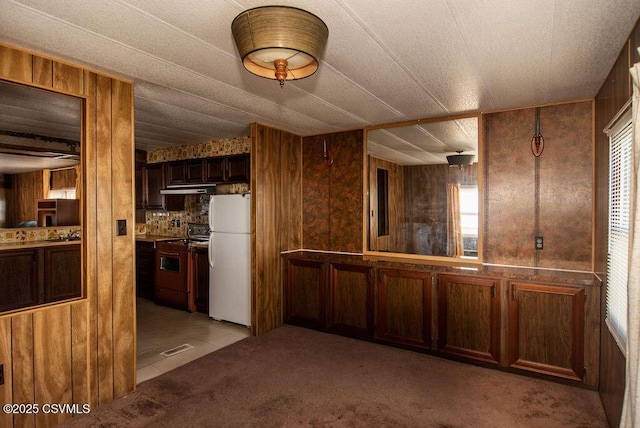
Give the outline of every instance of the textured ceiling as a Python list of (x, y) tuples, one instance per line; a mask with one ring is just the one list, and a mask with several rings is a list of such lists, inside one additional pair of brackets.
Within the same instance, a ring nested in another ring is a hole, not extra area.
[(176, 1), (150, 0), (54, 1), (46, 0), (0, 1), (0, 41), (29, 49), (135, 81), (135, 147), (146, 150), (248, 135), (250, 122), (259, 122), (305, 136), (386, 123), (467, 112), (505, 109), (592, 98), (599, 89), (640, 14), (640, 0), (393, 0), (373, 3), (369, 0), (281, 1), (277, 3), (303, 8), (322, 18), (329, 28), (329, 38), (318, 73), (306, 79), (287, 83), (281, 90), (277, 82), (253, 76), (243, 69), (229, 28), (234, 17), (245, 9), (273, 3), (259, 0)]

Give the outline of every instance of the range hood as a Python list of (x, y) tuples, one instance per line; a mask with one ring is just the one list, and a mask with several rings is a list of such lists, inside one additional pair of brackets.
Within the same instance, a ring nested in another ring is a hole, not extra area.
[(167, 195), (177, 195), (200, 194), (215, 194), (216, 184), (192, 184), (190, 185), (170, 185), (165, 188), (160, 190), (160, 194)]

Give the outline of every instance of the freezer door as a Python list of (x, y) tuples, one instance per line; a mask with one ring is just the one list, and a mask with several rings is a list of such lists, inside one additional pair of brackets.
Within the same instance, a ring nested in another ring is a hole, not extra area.
[(215, 195), (211, 197), (209, 213), (209, 226), (213, 232), (246, 233), (250, 233), (250, 194), (243, 195), (239, 194), (232, 194), (230, 195)]

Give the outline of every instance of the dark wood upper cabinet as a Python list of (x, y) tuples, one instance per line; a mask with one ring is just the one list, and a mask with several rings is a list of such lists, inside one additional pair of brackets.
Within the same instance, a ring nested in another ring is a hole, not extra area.
[(245, 153), (246, 154), (235, 155), (226, 157), (227, 167), (226, 166), (227, 171), (226, 182), (232, 183), (241, 182), (248, 182), (250, 178), (250, 155)]
[(208, 181), (204, 178), (206, 177), (205, 170), (205, 159), (195, 159), (191, 160), (185, 161), (186, 182), (192, 184), (202, 183)]
[(185, 184), (187, 181), (186, 166), (185, 161), (174, 161), (165, 163), (165, 179), (166, 185), (176, 185)]
[(146, 166), (146, 181), (147, 203), (146, 209), (164, 209), (164, 199), (160, 192), (164, 185), (163, 180), (162, 164), (151, 164)]
[(224, 157), (218, 157), (216, 158), (209, 158), (205, 160), (205, 173), (206, 181), (212, 183), (224, 182), (226, 175), (225, 173), (226, 169), (225, 167), (226, 163)]

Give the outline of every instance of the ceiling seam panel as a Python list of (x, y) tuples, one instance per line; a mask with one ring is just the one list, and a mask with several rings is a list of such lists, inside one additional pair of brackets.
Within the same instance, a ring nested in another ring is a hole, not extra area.
[[(230, 89), (238, 91), (250, 98), (257, 98), (275, 107), (286, 110), (311, 120), (324, 123), (328, 126), (332, 126), (327, 123), (276, 103), (266, 98), (261, 97), (226, 83), (189, 69), (173, 62), (164, 59), (114, 39), (87, 29), (70, 22), (33, 8), (13, 0), (8, 0), (15, 5), (27, 9), (31, 12), (44, 18), (52, 20), (81, 32), (95, 36), (95, 37), (115, 44), (123, 48), (171, 67), (175, 67), (187, 73), (224, 86)], [(272, 120), (267, 117), (259, 116), (266, 122)], [(177, 89), (163, 85), (157, 85), (170, 89), (175, 90)], [(225, 104), (225, 107), (236, 108)], [(189, 94), (193, 93), (182, 91)], [(299, 89), (301, 92), (305, 92)]]
[(397, 58), (391, 51), (375, 34), (359, 17), (352, 9), (347, 6), (340, 0), (334, 0), (369, 36), (398, 66), (427, 96), (432, 101), (439, 107), (442, 109), (443, 113), (448, 114), (451, 112), (426, 88), (421, 83), (408, 69), (409, 68)]
[[(455, 22), (456, 30), (464, 42), (463, 44), (467, 52), (466, 53), (467, 57), (471, 59), (474, 69), (476, 70), (479, 68), (475, 57), (473, 54), (474, 50), (470, 49), (470, 42), (466, 36), (465, 32), (461, 30), (461, 26), (459, 18), (460, 14), (454, 4), (453, 8), (456, 9), (455, 14), (452, 10), (452, 6), (448, 0), (443, 0), (444, 3), (450, 15), (451, 19)], [(492, 98), (491, 93), (486, 90), (487, 86), (486, 82), (483, 77), (482, 73), (476, 73), (482, 82), (482, 91), (487, 98), (489, 104), (493, 106), (494, 102)]]

